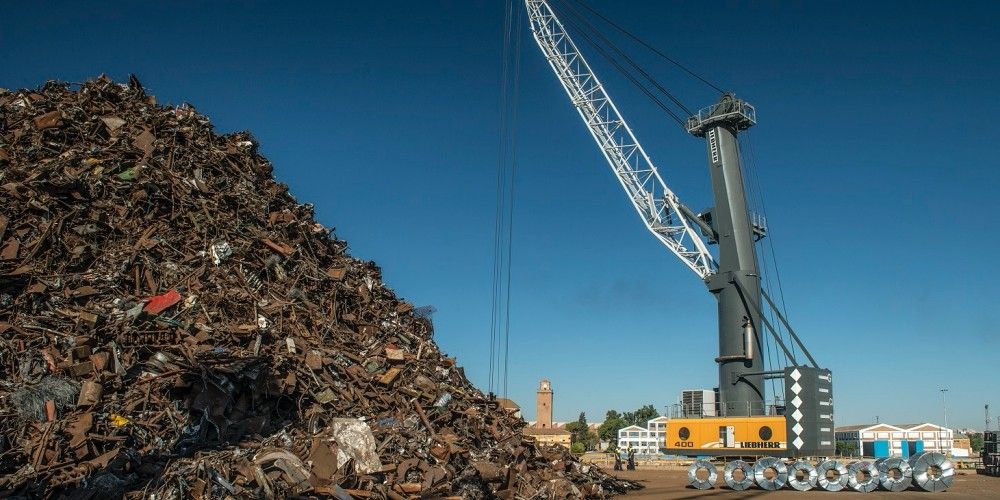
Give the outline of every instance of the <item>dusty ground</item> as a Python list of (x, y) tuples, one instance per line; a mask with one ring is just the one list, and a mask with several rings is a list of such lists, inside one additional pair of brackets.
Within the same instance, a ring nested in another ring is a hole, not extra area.
[[(772, 492), (755, 488), (745, 491), (733, 491), (725, 488), (721, 476), (715, 489), (708, 490), (698, 490), (687, 486), (686, 468), (674, 466), (614, 472), (620, 477), (642, 482), (647, 488), (621, 498), (630, 499), (634, 498), (667, 499), (710, 498), (749, 498), (766, 495), (770, 498), (779, 498), (800, 499), (811, 498), (815, 495), (835, 495), (821, 490), (802, 492), (790, 489)], [(943, 500), (952, 500), (1000, 498), (1000, 478), (978, 475), (973, 471), (960, 471), (949, 491), (938, 493), (930, 493), (919, 490), (913, 490), (897, 493), (878, 490), (865, 496), (866, 499), (914, 499), (931, 500), (939, 497)], [(852, 490), (838, 492), (844, 495), (860, 495)]]

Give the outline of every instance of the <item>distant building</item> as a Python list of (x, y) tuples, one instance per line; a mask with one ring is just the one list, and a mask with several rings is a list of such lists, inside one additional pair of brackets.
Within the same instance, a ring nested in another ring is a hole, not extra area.
[(877, 458), (895, 456), (905, 458), (922, 451), (934, 451), (953, 456), (968, 456), (968, 451), (955, 448), (955, 435), (953, 430), (932, 423), (910, 424), (883, 424), (867, 424), (837, 427), (834, 432), (838, 443), (852, 443), (856, 453), (862, 456)]
[(953, 441), (952, 450), (952, 456), (958, 458), (966, 458), (972, 455), (972, 451), (971, 440), (967, 434), (960, 433), (956, 433)]
[(552, 428), (553, 401), (554, 394), (551, 388), (550, 380), (544, 379), (540, 381), (539, 389), (536, 394), (536, 411), (537, 427), (542, 428)]
[(618, 449), (624, 451), (631, 447), (634, 449), (637, 455), (657, 455), (661, 453), (660, 448), (664, 447), (664, 442), (669, 418), (664, 416), (648, 420), (645, 428), (633, 425), (623, 428), (618, 431), (618, 441), (617, 445)]
[(521, 414), (520, 407), (512, 400), (505, 398), (497, 398), (497, 402), (500, 407), (517, 418), (521, 418)]
[(536, 421), (531, 423), (523, 431), (524, 435), (533, 437), (536, 442), (558, 444), (570, 449), (571, 443), (571, 435), (563, 426), (555, 427), (552, 420), (554, 394), (551, 388), (550, 380), (542, 379), (536, 394)]
[(665, 439), (669, 417), (661, 416), (650, 420), (647, 423), (647, 430), (649, 431), (649, 435), (656, 443), (658, 447), (665, 447)]
[(571, 445), (571, 433), (563, 429), (528, 427), (523, 430), (524, 436), (529, 436), (535, 439), (537, 443), (557, 444), (569, 449)]

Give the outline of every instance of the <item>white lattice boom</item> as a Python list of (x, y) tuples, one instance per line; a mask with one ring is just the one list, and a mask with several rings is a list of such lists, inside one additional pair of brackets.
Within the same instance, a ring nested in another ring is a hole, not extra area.
[(648, 230), (701, 278), (705, 279), (716, 272), (716, 264), (705, 243), (695, 231), (695, 226), (678, 208), (679, 200), (666, 184), (571, 38), (545, 0), (525, 0), (533, 36), (599, 147)]

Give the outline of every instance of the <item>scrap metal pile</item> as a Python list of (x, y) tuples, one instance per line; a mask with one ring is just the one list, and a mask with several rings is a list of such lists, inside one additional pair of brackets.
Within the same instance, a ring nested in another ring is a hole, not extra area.
[(208, 120), (189, 106), (160, 107), (135, 79), (122, 85), (103, 77), (77, 86), (51, 82), (36, 90), (0, 93), (0, 495), (28, 498), (406, 498), (419, 497), (508, 498), (601, 497), (638, 487), (578, 462), (560, 448), (542, 447), (522, 435), (523, 423), (470, 384), (459, 366), (436, 347), (429, 319), (382, 284), (379, 267), (346, 254), (347, 244), (314, 220), (312, 206), (298, 204), (273, 174), (249, 133), (217, 135)]

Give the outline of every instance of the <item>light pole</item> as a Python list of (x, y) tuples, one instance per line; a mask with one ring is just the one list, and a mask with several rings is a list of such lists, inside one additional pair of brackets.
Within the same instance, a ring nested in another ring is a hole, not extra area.
[(940, 391), (942, 395), (942, 399), (944, 419), (944, 428), (948, 428), (946, 394), (949, 389), (945, 388), (941, 388)]

